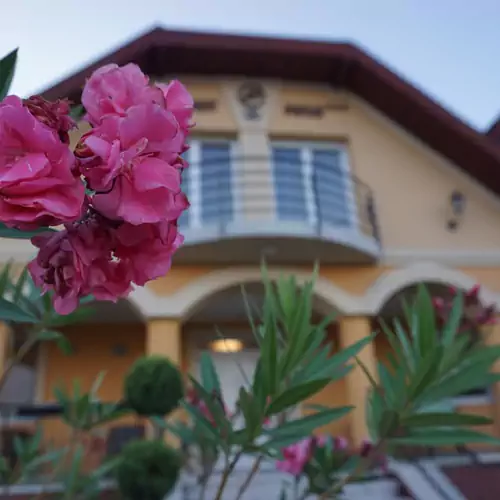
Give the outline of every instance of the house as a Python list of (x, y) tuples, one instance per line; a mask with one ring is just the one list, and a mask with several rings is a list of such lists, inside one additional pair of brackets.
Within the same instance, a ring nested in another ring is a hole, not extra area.
[[(180, 222), (186, 239), (169, 274), (117, 304), (100, 304), (90, 321), (67, 330), (75, 352), (68, 358), (52, 345), (44, 345), (33, 359), (35, 401), (50, 401), (55, 383), (77, 377), (88, 387), (101, 369), (107, 372), (99, 395), (104, 401), (121, 398), (123, 376), (136, 357), (151, 353), (167, 355), (184, 369), (196, 372), (199, 353), (211, 349), (221, 378), (227, 405), (233, 404), (243, 377), (235, 364), (235, 358), (248, 374), (254, 369), (257, 353), (247, 326), (240, 288), (243, 284), (257, 305), (263, 294), (259, 286), (261, 259), (266, 258), (273, 276), (292, 271), (301, 281), (308, 277), (316, 260), (322, 265), (316, 287), (316, 310), (319, 317), (335, 310), (339, 314), (330, 331), (339, 349), (371, 333), (377, 317), (400, 315), (400, 300), (422, 282), (438, 293), (450, 286), (466, 289), (479, 282), (484, 303), (500, 305), (500, 172), (500, 149), (495, 125), (488, 134), (474, 130), (368, 53), (353, 44), (169, 31), (158, 27), (45, 91), (45, 98), (67, 97), (77, 102), (86, 77), (101, 64), (135, 62), (155, 80), (178, 78), (192, 91), (196, 104), (196, 128), (190, 140), (189, 160), (191, 164), (183, 179), (192, 206)], [(326, 388), (313, 402), (329, 405), (356, 404), (354, 413), (324, 429), (358, 444), (366, 437), (364, 398), (369, 382), (357, 367), (345, 379)], [(489, 387), (450, 401), (456, 411), (489, 415), (495, 420), (488, 432), (500, 436), (500, 397), (497, 387)], [(1, 241), (1, 260), (28, 261), (33, 251), (25, 241)], [(360, 353), (364, 363), (373, 370), (389, 347), (379, 336)], [(47, 437), (59, 444), (67, 439), (66, 430), (56, 421), (46, 424)], [(213, 328), (215, 324), (232, 341), (221, 345)], [(493, 328), (487, 342), (500, 343), (500, 328)], [(228, 344), (234, 355), (227, 357)]]

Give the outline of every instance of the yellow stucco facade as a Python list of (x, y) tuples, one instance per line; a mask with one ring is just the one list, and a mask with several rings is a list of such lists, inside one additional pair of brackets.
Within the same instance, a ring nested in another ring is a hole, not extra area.
[[(268, 157), (270, 140), (337, 142), (347, 148), (350, 171), (373, 190), (382, 249), (372, 264), (321, 264), (316, 293), (329, 308), (338, 310), (340, 346), (346, 346), (369, 333), (372, 320), (392, 296), (404, 288), (420, 282), (434, 282), (465, 288), (480, 283), (484, 302), (500, 304), (500, 200), (448, 161), (401, 129), (356, 96), (321, 86), (271, 81), (263, 81), (268, 99), (258, 122), (247, 121), (238, 108), (235, 93), (240, 81), (232, 78), (203, 79), (190, 76), (182, 77), (197, 102), (215, 101), (215, 109), (196, 113), (194, 137), (221, 137), (233, 139), (239, 144), (241, 154)], [(200, 264), (175, 263), (168, 275), (133, 293), (129, 301), (143, 318), (135, 324), (110, 323), (73, 326), (67, 331), (75, 350), (72, 356), (64, 356), (51, 344), (45, 351), (38, 375), (42, 383), (38, 395), (39, 400), (50, 401), (55, 383), (78, 378), (87, 389), (97, 374), (104, 369), (106, 376), (99, 394), (102, 400), (116, 400), (121, 397), (123, 377), (132, 362), (145, 353), (166, 354), (186, 370), (192, 367), (191, 350), (185, 331), (194, 314), (217, 293), (235, 286), (259, 281), (259, 258), (251, 265), (206, 264), (200, 254)], [(313, 401), (325, 405), (356, 404), (357, 411), (326, 429), (330, 433), (347, 435), (357, 444), (365, 437), (364, 402), (368, 382), (361, 370), (355, 369), (347, 378), (326, 388)], [(496, 423), (489, 431), (500, 434), (499, 398), (495, 390), (491, 401), (459, 405), (459, 410), (495, 416)], [(450, 193), (455, 190), (462, 192), (467, 204), (458, 230), (452, 232), (447, 229)], [(31, 250), (23, 241), (2, 241), (1, 258), (27, 259)], [(365, 364), (373, 371), (387, 348), (383, 340), (377, 340), (361, 353)], [(286, 104), (328, 107), (320, 117), (292, 116), (283, 111)], [(271, 265), (271, 273), (292, 272), (304, 280), (312, 270), (313, 262), (283, 266), (278, 263)], [(60, 442), (68, 436), (56, 420), (46, 425), (48, 440)], [(262, 190), (272, 203), (273, 189), (271, 181)], [(490, 338), (500, 343), (497, 335)], [(245, 168), (252, 169), (251, 161)]]

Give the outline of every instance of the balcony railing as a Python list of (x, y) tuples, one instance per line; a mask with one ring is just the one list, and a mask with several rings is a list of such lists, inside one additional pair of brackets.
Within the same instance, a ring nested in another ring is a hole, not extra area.
[(328, 162), (317, 161), (308, 164), (289, 161), (285, 158), (252, 156), (240, 157), (208, 157), (203, 162), (193, 163), (183, 174), (183, 184), (192, 205), (181, 218), (180, 227), (185, 235), (187, 244), (202, 243), (211, 238), (216, 239), (241, 236), (252, 237), (298, 237), (315, 238), (351, 246), (367, 246), (374, 255), (380, 248), (380, 239), (373, 193), (367, 185), (349, 172)]

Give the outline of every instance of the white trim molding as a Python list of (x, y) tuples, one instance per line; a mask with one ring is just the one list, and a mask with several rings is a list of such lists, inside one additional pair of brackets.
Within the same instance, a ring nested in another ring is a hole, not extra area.
[(500, 250), (465, 249), (461, 250), (446, 249), (438, 250), (403, 248), (393, 248), (382, 249), (381, 262), (383, 265), (396, 266), (405, 266), (417, 261), (430, 261), (444, 265), (462, 267), (493, 267), (500, 266)]
[[(412, 285), (424, 282), (438, 283), (455, 287), (459, 289), (466, 290), (471, 288), (476, 284), (476, 280), (459, 270), (451, 268), (435, 262), (420, 262), (400, 269), (396, 269), (385, 273), (380, 277), (376, 281), (367, 291), (364, 297), (364, 304), (366, 309), (374, 314), (378, 313), (385, 303), (399, 291)], [(500, 295), (482, 287), (481, 290), (480, 300), (486, 304), (491, 304), (500, 305)]]
[[(244, 284), (260, 282), (262, 278), (260, 269), (256, 267), (234, 267), (207, 273), (198, 279), (186, 285), (173, 294), (166, 296), (157, 296), (146, 287), (135, 289), (130, 298), (146, 317), (175, 317), (187, 320), (204, 300), (218, 292), (234, 286)], [(316, 280), (316, 294), (333, 308), (338, 309), (342, 314), (346, 311), (362, 313), (356, 310), (360, 302), (359, 298), (346, 292), (325, 278), (321, 277)], [(274, 280), (284, 275), (293, 274), (300, 285), (311, 278), (311, 273), (292, 268), (280, 268), (268, 270), (269, 277)]]
[[(412, 285), (424, 282), (440, 283), (462, 289), (469, 289), (477, 283), (474, 279), (461, 271), (432, 262), (421, 262), (399, 269), (385, 271), (363, 294), (358, 295), (350, 293), (323, 277), (317, 279), (315, 289), (317, 296), (330, 308), (344, 315), (359, 315), (374, 316), (378, 314), (385, 303), (399, 291)], [(210, 272), (178, 289), (175, 293), (165, 296), (158, 296), (148, 287), (138, 288), (131, 294), (130, 300), (141, 312), (144, 317), (171, 317), (180, 318), (186, 321), (199, 308), (202, 303), (214, 294), (228, 288), (242, 284), (260, 282), (261, 273), (258, 267), (232, 267)], [(271, 279), (275, 279), (280, 276), (294, 274), (299, 284), (311, 279), (311, 274), (300, 269), (292, 268), (274, 268), (268, 272)], [(500, 309), (500, 295), (482, 286), (480, 298), (484, 304), (493, 304)]]

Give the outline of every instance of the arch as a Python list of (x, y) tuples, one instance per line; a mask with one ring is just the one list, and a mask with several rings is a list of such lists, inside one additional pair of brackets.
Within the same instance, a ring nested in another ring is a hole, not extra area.
[[(432, 262), (419, 262), (404, 268), (390, 271), (381, 276), (367, 291), (364, 298), (364, 301), (367, 312), (371, 315), (377, 315), (386, 302), (399, 291), (412, 285), (424, 282), (433, 282), (451, 286), (465, 290), (469, 289), (477, 283), (474, 279), (461, 271)], [(483, 287), (481, 289), (480, 299), (483, 303), (489, 305), (493, 304), (498, 308), (500, 305), (500, 299), (499, 295)]]
[[(205, 299), (222, 290), (242, 284), (261, 281), (261, 273), (258, 268), (236, 267), (211, 272), (187, 284), (171, 295), (165, 296), (158, 296), (146, 287), (135, 289), (130, 298), (146, 317), (176, 317), (187, 320), (196, 307), (200, 305)], [(351, 295), (324, 278), (318, 277), (316, 283), (315, 292), (320, 299), (343, 314), (358, 314), (364, 310), (363, 302), (361, 297)], [(311, 273), (291, 268), (269, 269), (268, 274), (271, 279), (275, 279), (282, 275), (288, 275), (293, 274), (300, 285), (311, 278)]]

